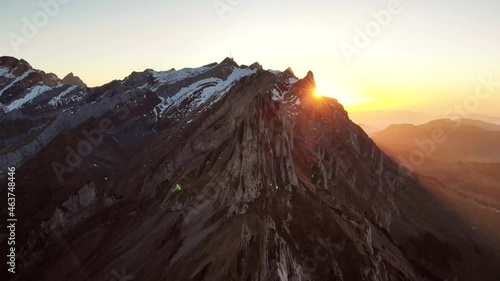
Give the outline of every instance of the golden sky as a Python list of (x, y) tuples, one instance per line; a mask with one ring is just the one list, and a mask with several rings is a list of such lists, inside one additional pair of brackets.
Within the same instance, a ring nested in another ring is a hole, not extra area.
[[(36, 68), (56, 73), (60, 78), (72, 71), (91, 86), (101, 85), (115, 79), (122, 79), (132, 72), (152, 68), (158, 70), (199, 66), (222, 60), (231, 53), (239, 64), (250, 64), (258, 60), (265, 68), (281, 70), (291, 67), (300, 78), (310, 70), (314, 72), (320, 92), (338, 98), (350, 111), (379, 110), (406, 110), (429, 113), (436, 116), (473, 93), (479, 82), (479, 77), (493, 75), (500, 81), (500, 16), (500, 1), (446, 0), (441, 1), (421, 0), (374, 0), (340, 1), (317, 0), (233, 1), (226, 0), (158, 1), (149, 0), (141, 1), (94, 0), (82, 1), (54, 0), (36, 1), (21, 0), (0, 2), (0, 54), (24, 58)], [(499, 92), (478, 106), (481, 114), (498, 116), (499, 100)], [(25, 36), (26, 24), (38, 22), (35, 33)], [(45, 8), (40, 6), (42, 2), (57, 4)], [(45, 23), (41, 13), (45, 13), (48, 19)]]

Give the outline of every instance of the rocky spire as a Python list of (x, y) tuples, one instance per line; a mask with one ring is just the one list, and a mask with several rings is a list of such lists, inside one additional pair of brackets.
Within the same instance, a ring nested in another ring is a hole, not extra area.
[(76, 76), (71, 72), (62, 79), (62, 81), (64, 84), (73, 85), (84, 87), (88, 87), (87, 86), (78, 76)]

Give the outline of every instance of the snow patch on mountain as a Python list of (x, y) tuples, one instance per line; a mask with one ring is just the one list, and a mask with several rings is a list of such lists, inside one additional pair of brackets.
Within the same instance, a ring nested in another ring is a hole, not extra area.
[[(70, 93), (75, 90), (78, 86), (71, 86), (62, 92), (57, 96), (52, 98), (48, 103), (51, 106), (55, 106), (59, 104), (63, 98), (64, 98)], [(78, 100), (76, 99), (75, 99), (71, 101)], [(75, 98), (77, 97), (72, 97)]]
[(44, 85), (38, 85), (29, 90), (29, 91), (23, 98), (16, 100), (9, 105), (7, 107), (9, 111), (12, 111), (18, 109), (24, 105), (37, 97), (47, 91), (51, 90), (52, 88), (48, 86)]
[(283, 100), (283, 94), (279, 89), (275, 88), (273, 88), (272, 91), (273, 96), (272, 97), (273, 101), (279, 101)]
[(157, 117), (161, 118), (170, 107), (178, 107), (184, 102), (189, 100), (189, 104), (186, 110), (190, 111), (196, 108), (210, 100), (210, 104), (207, 105), (207, 108), (219, 100), (229, 91), (232, 86), (245, 76), (249, 76), (256, 73), (256, 69), (247, 69), (235, 68), (225, 81), (218, 78), (209, 78), (201, 80), (181, 89), (179, 92), (170, 98), (159, 98), (163, 101), (155, 107), (154, 112)]
[(9, 110), (4, 104), (0, 103), (0, 113), (5, 113), (9, 111)]
[(157, 71), (151, 73), (156, 82), (156, 86), (151, 90), (156, 91), (160, 86), (168, 84), (172, 84), (190, 77), (194, 77), (204, 73), (210, 70), (216, 66), (205, 66), (198, 68), (188, 68), (182, 69), (178, 71), (174, 70), (155, 72)]
[(208, 106), (210, 106), (220, 100), (231, 88), (235, 84), (244, 77), (253, 75), (258, 71), (254, 69), (244, 69), (236, 68), (233, 72), (226, 80), (213, 87), (208, 88), (203, 92), (203, 96), (198, 105), (204, 103), (213, 96), (215, 97)]
[(22, 75), (18, 77), (8, 85), (1, 90), (0, 91), (0, 95), (1, 97), (3, 93), (11, 87), (15, 85), (17, 83), (23, 80), (27, 77), (32, 73), (35, 72), (32, 70), (28, 70)]
[(157, 97), (160, 98), (161, 101), (153, 110), (154, 115), (155, 113), (156, 121), (158, 121), (160, 117), (161, 118), (168, 107), (169, 104), (171, 104), (171, 102), (164, 98), (160, 96)]
[(11, 69), (3, 67), (0, 67), (0, 77), (12, 78), (16, 78), (15, 77), (11, 72), (13, 71)]

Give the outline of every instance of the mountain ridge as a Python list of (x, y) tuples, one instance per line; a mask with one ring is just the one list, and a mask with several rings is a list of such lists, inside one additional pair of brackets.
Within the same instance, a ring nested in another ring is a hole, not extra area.
[[(410, 152), (419, 151), (424, 151), (428, 158), (434, 158), (443, 161), (456, 161), (494, 163), (500, 161), (498, 148), (500, 144), (500, 126), (495, 124), (473, 119), (460, 119), (456, 120), (444, 119), (438, 119), (418, 126), (410, 124), (398, 124), (392, 125), (384, 130), (371, 134), (371, 136), (379, 145), (393, 150), (400, 149)], [(435, 134), (441, 134), (445, 140), (445, 144), (437, 142), (429, 143)], [(393, 151), (391, 155), (398, 154)]]
[[(266, 71), (259, 67), (238, 66), (232, 59), (222, 63), (178, 70), (134, 72), (126, 78), (93, 88), (57, 86), (0, 117), (7, 130), (2, 137), (4, 153), (0, 155), (1, 166), (17, 161), (19, 176), (17, 198), (26, 205), (19, 209), (18, 243), (22, 246), (19, 256), (21, 272), (13, 280), (104, 280), (113, 278), (111, 272), (126, 268), (127, 273), (142, 280), (437, 280), (452, 279), (458, 276), (468, 279), (494, 280), (497, 272), (495, 253), (490, 252), (485, 241), (438, 201), (429, 191), (379, 149), (363, 130), (349, 119), (349, 114), (336, 99), (314, 97), (314, 75), (311, 71), (301, 80), (290, 71)], [(38, 147), (13, 146), (14, 140), (30, 140)], [(39, 82), (31, 81), (26, 87), (33, 87)]]

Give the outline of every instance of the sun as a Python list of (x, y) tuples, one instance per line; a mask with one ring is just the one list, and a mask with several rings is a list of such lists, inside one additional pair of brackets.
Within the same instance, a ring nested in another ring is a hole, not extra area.
[(323, 96), (325, 96), (318, 90), (317, 86), (313, 91), (313, 96), (318, 99), (322, 97)]
[(343, 92), (338, 89), (334, 87), (325, 87), (317, 85), (313, 92), (313, 96), (317, 99), (319, 99), (322, 97), (330, 97), (336, 99), (343, 105), (349, 107), (354, 106), (358, 106), (370, 102), (370, 100), (361, 96), (353, 94), (348, 94), (345, 92)]
[(330, 90), (326, 88), (318, 86), (316, 86), (316, 87), (313, 91), (313, 96), (318, 99), (324, 97), (328, 97), (337, 98), (333, 93), (337, 91)]

